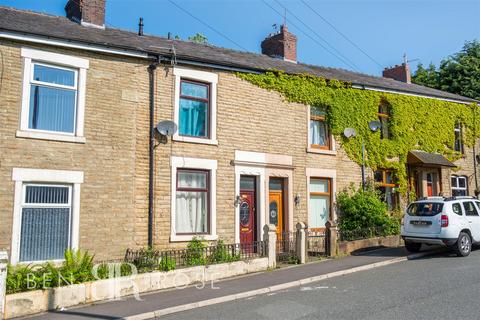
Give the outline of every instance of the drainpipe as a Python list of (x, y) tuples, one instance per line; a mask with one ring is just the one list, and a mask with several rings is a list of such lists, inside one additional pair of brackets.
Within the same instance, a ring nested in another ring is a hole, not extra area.
[(478, 196), (478, 191), (479, 187), (478, 185), (477, 170), (476, 151), (476, 144), (477, 140), (476, 135), (476, 110), (478, 106), (478, 105), (475, 104), (473, 108), (473, 131), (474, 131), (473, 135), (473, 139), (474, 139), (472, 151), (473, 151), (473, 163), (474, 169), (475, 187), (475, 191), (474, 193), (477, 198)]
[(157, 56), (157, 61), (150, 64), (148, 68), (149, 78), (149, 116), (150, 114), (149, 123), (149, 135), (149, 182), (148, 205), (148, 247), (151, 248), (153, 247), (153, 212), (154, 190), (154, 159), (155, 137), (155, 71), (159, 63), (159, 59)]

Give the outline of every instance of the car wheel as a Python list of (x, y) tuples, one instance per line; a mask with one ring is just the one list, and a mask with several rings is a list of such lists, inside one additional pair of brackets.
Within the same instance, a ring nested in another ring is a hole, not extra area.
[(472, 247), (472, 242), (470, 237), (467, 233), (463, 232), (461, 232), (459, 236), (456, 244), (456, 248), (457, 256), (461, 257), (465, 257), (469, 255), (471, 251)]
[(405, 247), (407, 250), (408, 251), (412, 253), (416, 253), (420, 251), (422, 245), (421, 243), (409, 242), (405, 242)]

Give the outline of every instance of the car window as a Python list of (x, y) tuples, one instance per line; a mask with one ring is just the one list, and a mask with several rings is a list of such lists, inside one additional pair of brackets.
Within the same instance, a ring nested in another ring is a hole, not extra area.
[(413, 202), (407, 209), (407, 213), (411, 216), (434, 216), (440, 213), (443, 209), (443, 203), (433, 202)]
[(469, 201), (470, 202), (463, 202), (463, 208), (464, 206), (466, 216), (478, 216), (478, 212), (475, 206), (474, 207), (474, 203)]
[(456, 214), (460, 216), (462, 216), (462, 211), (461, 207), (459, 203), (453, 203), (452, 206), (452, 211)]

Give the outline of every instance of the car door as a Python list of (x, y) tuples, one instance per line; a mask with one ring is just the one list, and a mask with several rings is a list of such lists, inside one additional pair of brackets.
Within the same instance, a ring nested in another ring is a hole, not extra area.
[(470, 229), (473, 239), (473, 241), (478, 242), (480, 241), (480, 223), (479, 208), (477, 207), (478, 203), (474, 205), (474, 201), (464, 201), (463, 203), (463, 207), (465, 212), (465, 216), (469, 224)]

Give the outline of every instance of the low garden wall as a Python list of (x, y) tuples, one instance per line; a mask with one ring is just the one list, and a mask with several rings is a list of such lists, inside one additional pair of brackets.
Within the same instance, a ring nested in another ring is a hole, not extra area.
[(208, 285), (213, 281), (249, 273), (263, 271), (268, 269), (268, 257), (249, 260), (202, 266), (198, 266), (164, 272), (152, 272), (123, 277), (95, 281), (79, 284), (42, 290), (29, 291), (6, 295), (5, 319), (30, 315), (37, 313), (105, 300), (118, 299), (127, 296), (170, 288), (180, 288), (197, 283)]
[(395, 247), (403, 245), (403, 241), (399, 235), (391, 235), (393, 236), (377, 237), (369, 238), (350, 241), (338, 241), (337, 246), (337, 251), (339, 255), (347, 255), (358, 250), (367, 248), (384, 246), (385, 247)]

